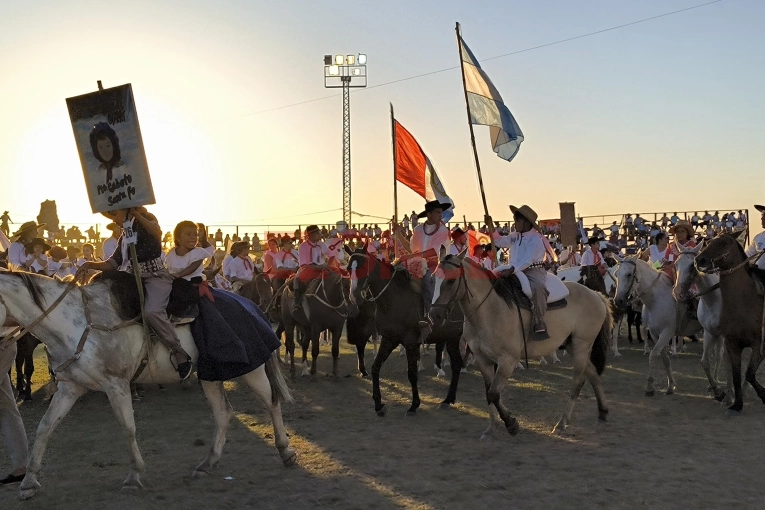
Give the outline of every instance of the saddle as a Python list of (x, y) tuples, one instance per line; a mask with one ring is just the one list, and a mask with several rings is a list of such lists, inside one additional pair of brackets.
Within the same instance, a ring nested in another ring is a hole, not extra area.
[[(500, 278), (495, 285), (496, 292), (509, 304), (516, 304), (521, 308), (531, 311), (532, 309), (530, 285), (528, 288), (528, 295), (524, 289), (520, 276), (522, 274), (528, 287), (528, 278), (521, 271), (506, 278)], [(547, 285), (550, 292), (550, 276), (554, 277), (565, 290), (565, 295), (559, 298), (560, 289), (556, 289), (556, 299), (552, 300), (553, 295), (551, 291), (548, 297), (548, 310), (562, 309), (567, 306), (567, 301), (564, 297), (568, 295), (568, 290), (563, 283), (558, 278), (553, 275), (548, 274)], [(555, 286), (555, 282), (551, 285)]]
[[(97, 274), (91, 279), (91, 283), (102, 282), (106, 283), (114, 299), (115, 309), (122, 320), (130, 320), (141, 316), (139, 295), (134, 275), (123, 271), (104, 271)], [(166, 309), (168, 314), (176, 326), (192, 322), (198, 314), (197, 304), (200, 298), (197, 288), (190, 282), (182, 278), (174, 279), (169, 303)]]
[[(548, 306), (552, 304), (565, 299), (569, 294), (569, 290), (563, 282), (556, 276), (550, 273), (547, 273), (546, 286), (548, 293)], [(515, 275), (519, 281), (524, 294), (528, 299), (532, 298), (531, 286), (526, 275), (522, 271), (518, 271)]]

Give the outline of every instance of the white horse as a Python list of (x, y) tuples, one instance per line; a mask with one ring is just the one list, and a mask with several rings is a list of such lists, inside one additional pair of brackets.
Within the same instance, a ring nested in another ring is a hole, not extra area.
[[(39, 425), (25, 476), (20, 486), (20, 499), (30, 499), (41, 488), (38, 478), (46, 446), (56, 427), (70, 410), (78, 398), (90, 390), (103, 391), (107, 396), (117, 419), (126, 432), (131, 465), (122, 489), (141, 489), (140, 475), (145, 467), (137, 443), (130, 382), (148, 356), (148, 365), (134, 382), (168, 384), (178, 382), (178, 375), (171, 364), (168, 350), (160, 344), (146, 345), (142, 326), (121, 317), (116, 309), (109, 282), (99, 282), (83, 287), (71, 287), (61, 281), (27, 273), (1, 271), (0, 277), (0, 325), (8, 314), (23, 327), (31, 326), (31, 332), (46, 345), (50, 362), (58, 380), (57, 391)], [(267, 363), (242, 377), (270, 411), (274, 429), (275, 442), (285, 466), (295, 464), (296, 454), (290, 445), (282, 419), (280, 402), (292, 400), (289, 391), (278, 367), (275, 353)], [(215, 467), (220, 459), (228, 425), (233, 410), (225, 394), (223, 382), (202, 381), (202, 387), (215, 417), (215, 430), (211, 450), (193, 472), (194, 477), (205, 476)], [(198, 353), (187, 325), (176, 329), (183, 347), (196, 361)], [(52, 310), (48, 308), (66, 292), (68, 292)], [(10, 344), (8, 339), (0, 342), (0, 349)], [(46, 310), (50, 312), (40, 320)]]
[[(726, 391), (720, 388), (716, 378), (721, 366), (725, 368), (728, 405), (732, 404), (733, 391), (732, 380), (724, 340), (720, 328), (720, 314), (722, 310), (722, 294), (719, 288), (720, 274), (701, 275), (697, 270), (694, 263), (697, 254), (702, 248), (702, 244), (695, 248), (687, 249), (682, 248), (676, 261), (677, 279), (674, 290), (675, 297), (679, 300), (684, 300), (688, 297), (691, 286), (695, 284), (699, 292), (700, 300), (698, 307), (698, 319), (704, 329), (703, 344), (703, 351), (701, 363), (709, 383), (709, 389), (716, 400), (723, 401), (726, 397)], [(713, 353), (715, 357), (715, 369), (712, 373), (710, 359)]]
[(676, 385), (672, 373), (669, 352), (669, 343), (675, 335), (690, 336), (700, 329), (698, 322), (693, 321), (686, 327), (686, 331), (676, 332), (677, 318), (676, 300), (673, 296), (673, 283), (666, 273), (655, 270), (646, 262), (636, 257), (630, 257), (620, 263), (616, 273), (617, 285), (615, 304), (620, 308), (626, 307), (635, 295), (643, 302), (643, 322), (650, 335), (646, 340), (650, 348), (648, 377), (645, 392), (645, 396), (654, 396), (656, 392), (654, 385), (654, 374), (657, 360), (660, 356), (666, 371), (668, 384), (665, 394), (670, 395), (676, 391)]

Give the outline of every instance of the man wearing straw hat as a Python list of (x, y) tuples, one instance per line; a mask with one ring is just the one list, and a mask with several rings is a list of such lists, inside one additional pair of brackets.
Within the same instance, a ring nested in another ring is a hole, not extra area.
[(34, 221), (30, 221), (24, 223), (12, 236), (11, 240), (13, 241), (8, 250), (8, 262), (12, 268), (28, 271), (35, 260), (27, 260), (26, 245), (35, 239), (39, 228), (44, 227), (44, 223), (39, 225)]
[(538, 232), (537, 213), (527, 205), (519, 207), (510, 206), (515, 222), (515, 232), (505, 236), (500, 235), (495, 229), (491, 216), (485, 215), (485, 223), (492, 234), (492, 238), (496, 246), (510, 249), (510, 264), (496, 267), (494, 272), (506, 276), (521, 270), (528, 278), (532, 294), (533, 331), (535, 335), (535, 339), (542, 340), (549, 338), (544, 318), (547, 307), (548, 292), (546, 288), (547, 271), (544, 264), (546, 256), (555, 261), (555, 255), (545, 237)]

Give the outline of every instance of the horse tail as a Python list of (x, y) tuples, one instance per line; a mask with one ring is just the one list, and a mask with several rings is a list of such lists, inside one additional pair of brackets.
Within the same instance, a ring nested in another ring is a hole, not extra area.
[(592, 347), (590, 355), (590, 360), (596, 369), (599, 376), (604, 372), (606, 361), (606, 356), (610, 339), (612, 334), (613, 320), (611, 310), (611, 306), (608, 300), (604, 295), (597, 293), (603, 302), (606, 308), (606, 312), (604, 320), (599, 333)]
[(278, 355), (278, 351), (274, 351), (269, 359), (265, 362), (265, 371), (271, 387), (272, 404), (277, 404), (278, 402), (293, 403), (294, 401), (286, 381), (277, 362)]

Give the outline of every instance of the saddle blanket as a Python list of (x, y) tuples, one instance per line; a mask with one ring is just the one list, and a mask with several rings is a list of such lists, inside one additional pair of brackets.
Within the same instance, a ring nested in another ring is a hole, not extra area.
[[(565, 284), (556, 276), (550, 273), (547, 273), (546, 286), (548, 293), (547, 303), (550, 304), (565, 299), (569, 294), (569, 290)], [(524, 294), (530, 299), (532, 298), (531, 287), (527, 276), (521, 270), (515, 273), (519, 280)]]

